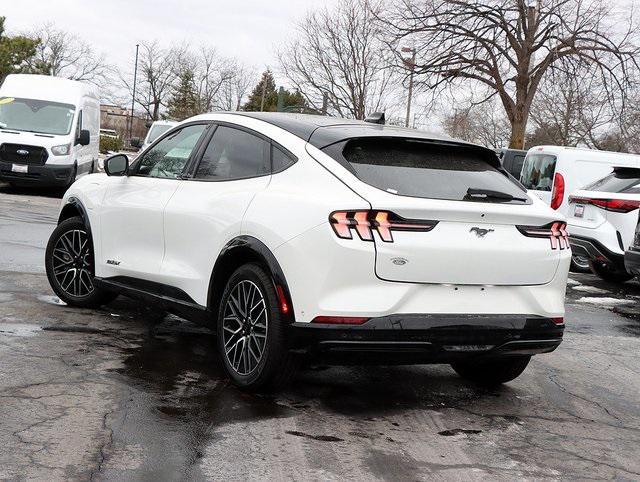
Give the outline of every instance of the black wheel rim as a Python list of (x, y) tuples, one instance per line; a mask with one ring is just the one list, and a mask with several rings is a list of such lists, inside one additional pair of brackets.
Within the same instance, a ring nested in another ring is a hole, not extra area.
[(573, 255), (573, 260), (576, 266), (583, 269), (588, 269), (589, 267), (589, 259), (586, 257), (577, 255)]
[(52, 263), (54, 276), (60, 287), (65, 293), (74, 297), (85, 297), (89, 295), (94, 291), (92, 255), (89, 240), (86, 231), (79, 229), (75, 229), (64, 232), (57, 240), (53, 250), (53, 258)]
[(256, 284), (248, 280), (243, 280), (236, 284), (231, 291), (225, 305), (222, 323), (222, 334), (225, 356), (229, 365), (237, 374), (245, 376), (251, 374), (259, 365), (265, 350), (267, 339), (268, 318), (267, 307), (264, 296)]

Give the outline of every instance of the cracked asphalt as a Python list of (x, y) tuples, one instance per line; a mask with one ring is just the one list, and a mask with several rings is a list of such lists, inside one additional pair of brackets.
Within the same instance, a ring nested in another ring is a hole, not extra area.
[(43, 266), (44, 247), (55, 222), (59, 199), (0, 186), (0, 480), (131, 480), (344, 479), (387, 480), (640, 479), (640, 284), (633, 282), (620, 286), (605, 283), (590, 275), (572, 275), (568, 289), (565, 341), (556, 352), (536, 357), (521, 377), (500, 389), (485, 390), (460, 380), (448, 366), (310, 368), (302, 372), (288, 390), (276, 395), (246, 394), (234, 388), (226, 379), (214, 352), (211, 332), (185, 321), (123, 298), (100, 310), (73, 309), (59, 303), (48, 286)]

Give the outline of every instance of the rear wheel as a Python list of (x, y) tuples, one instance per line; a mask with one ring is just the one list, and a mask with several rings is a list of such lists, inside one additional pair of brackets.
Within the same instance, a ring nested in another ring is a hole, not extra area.
[(610, 264), (596, 261), (590, 261), (589, 263), (591, 271), (602, 279), (606, 281), (617, 283), (623, 283), (632, 279), (634, 276), (625, 270), (617, 268)]
[(286, 341), (286, 325), (278, 309), (277, 296), (272, 280), (261, 266), (254, 264), (247, 264), (235, 271), (228, 281), (221, 300), (217, 325), (217, 341), (219, 353), (223, 364), (232, 381), (241, 388), (254, 390), (282, 387), (294, 376), (297, 366), (297, 359), (288, 351)]
[(583, 273), (587, 273), (591, 272), (589, 264), (589, 260), (586, 256), (573, 255), (571, 261), (571, 265), (570, 269), (572, 272)]
[(452, 363), (451, 366), (462, 378), (469, 380), (484, 386), (496, 386), (513, 380), (523, 373), (527, 366), (530, 360), (531, 356), (517, 356), (483, 361), (477, 360)]
[(117, 295), (96, 286), (94, 280), (95, 274), (92, 242), (83, 220), (79, 217), (73, 217), (61, 222), (52, 234), (47, 245), (45, 256), (45, 264), (47, 276), (50, 284), (57, 296), (68, 305), (80, 307), (98, 307), (113, 300)]

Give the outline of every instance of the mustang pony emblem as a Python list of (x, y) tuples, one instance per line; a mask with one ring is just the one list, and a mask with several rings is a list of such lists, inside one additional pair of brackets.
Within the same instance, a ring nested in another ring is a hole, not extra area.
[(494, 231), (494, 229), (484, 229), (476, 227), (472, 227), (469, 232), (475, 232), (476, 236), (479, 238), (481, 238), (485, 236), (489, 233)]

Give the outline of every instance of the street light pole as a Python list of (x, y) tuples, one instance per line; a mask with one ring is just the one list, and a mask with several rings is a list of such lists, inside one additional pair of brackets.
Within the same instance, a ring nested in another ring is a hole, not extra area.
[(129, 127), (129, 142), (131, 142), (133, 125), (133, 121), (135, 102), (136, 88), (137, 76), (138, 62), (139, 44), (136, 44), (136, 50), (135, 61), (134, 72), (133, 87), (132, 98), (130, 118)]
[(405, 63), (410, 63), (409, 67), (410, 71), (408, 91), (407, 105), (406, 112), (405, 127), (409, 127), (410, 124), (411, 106), (413, 92), (414, 80), (414, 76), (416, 57), (416, 52), (415, 48), (402, 47), (402, 52), (411, 52), (412, 54), (410, 61), (405, 59)]

